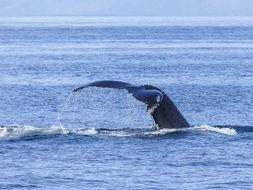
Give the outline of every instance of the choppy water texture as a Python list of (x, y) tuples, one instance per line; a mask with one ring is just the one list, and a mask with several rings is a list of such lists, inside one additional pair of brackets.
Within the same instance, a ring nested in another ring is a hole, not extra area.
[[(214, 189), (253, 189), (253, 145), (252, 141), (253, 123), (253, 19), (227, 19), (129, 18), (37, 18), (7, 19), (1, 18), (0, 24), (0, 189)], [(134, 99), (124, 91), (107, 89), (90, 88), (74, 94), (70, 91), (85, 83), (101, 79), (119, 80), (136, 84), (151, 84), (162, 88), (173, 100), (192, 126), (188, 129), (168, 129), (157, 131), (152, 129), (153, 122), (144, 105)]]

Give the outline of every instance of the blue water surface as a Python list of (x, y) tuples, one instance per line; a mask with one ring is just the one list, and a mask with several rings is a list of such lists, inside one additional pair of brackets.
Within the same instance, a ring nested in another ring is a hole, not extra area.
[[(48, 17), (40, 18), (0, 18), (0, 189), (215, 189), (253, 189), (253, 136), (253, 18), (225, 18), (144, 18)], [(174, 102), (191, 125), (190, 129), (176, 130), (172, 129), (156, 131), (152, 129), (153, 121), (143, 104), (137, 101), (124, 91), (112, 89), (89, 88), (77, 93), (70, 92), (81, 85), (96, 80), (118, 80), (135, 84), (152, 84), (164, 90)]]

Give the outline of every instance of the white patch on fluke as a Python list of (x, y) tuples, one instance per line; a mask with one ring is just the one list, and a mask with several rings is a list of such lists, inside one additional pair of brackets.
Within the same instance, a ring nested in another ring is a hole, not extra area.
[(161, 102), (161, 96), (158, 95), (156, 99), (157, 104), (158, 103)]

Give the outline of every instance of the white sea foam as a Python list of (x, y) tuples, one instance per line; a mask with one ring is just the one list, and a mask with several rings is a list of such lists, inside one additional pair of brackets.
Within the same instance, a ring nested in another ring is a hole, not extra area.
[(145, 129), (130, 129), (132, 128), (124, 129), (107, 129), (85, 128), (81, 128), (71, 129), (65, 128), (61, 125), (54, 125), (50, 127), (46, 128), (36, 127), (28, 125), (21, 126), (0, 126), (0, 140), (6, 140), (17, 139), (25, 137), (43, 136), (48, 135), (46, 136), (55, 135), (76, 135), (91, 136), (95, 135), (110, 136), (120, 137), (147, 136), (157, 136), (177, 132), (203, 131), (206, 132), (214, 132), (227, 135), (233, 135), (237, 134), (236, 130), (232, 128), (226, 127), (216, 127), (205, 125), (196, 126), (188, 128), (180, 129), (163, 129), (159, 130)]
[(180, 131), (180, 129), (162, 129), (160, 130), (148, 131), (143, 133), (144, 135), (151, 136), (162, 135), (175, 132)]
[(136, 134), (136, 132), (132, 131), (134, 132), (129, 131), (119, 130), (115, 130), (113, 131), (106, 131), (108, 132), (104, 131), (101, 133), (104, 135), (118, 137), (126, 137), (135, 136)]
[(69, 131), (61, 125), (56, 126), (52, 126), (48, 128), (41, 128), (28, 125), (24, 125), (22, 126), (1, 126), (0, 129), (0, 139), (16, 139), (24, 137), (34, 136), (49, 135), (65, 134), (69, 133)]
[(89, 136), (90, 135), (94, 135), (98, 134), (98, 131), (94, 128), (80, 129), (81, 128), (77, 129), (74, 129), (69, 131), (70, 133), (75, 134), (81, 135), (85, 135)]
[(227, 127), (221, 127), (223, 128), (217, 127), (216, 127), (205, 125), (201, 125), (199, 126), (195, 126), (189, 129), (192, 130), (208, 131), (224, 134), (227, 135), (236, 135), (237, 133), (235, 129)]

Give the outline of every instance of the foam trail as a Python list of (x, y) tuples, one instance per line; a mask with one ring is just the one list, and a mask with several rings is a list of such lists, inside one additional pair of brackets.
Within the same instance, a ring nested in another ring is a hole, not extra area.
[(227, 127), (216, 127), (205, 125), (201, 125), (199, 126), (195, 126), (189, 129), (193, 130), (208, 131), (219, 133), (227, 135), (236, 135), (237, 133), (235, 129)]
[(157, 130), (146, 128), (138, 129), (134, 128), (114, 129), (107, 129), (85, 128), (77, 128), (73, 129), (65, 128), (61, 125), (54, 125), (50, 127), (46, 128), (36, 127), (28, 125), (22, 126), (0, 126), (0, 140), (13, 140), (22, 138), (27, 137), (32, 137), (62, 135), (73, 135), (90, 136), (99, 135), (103, 136), (124, 137), (150, 136), (148, 137), (164, 135), (176, 132), (188, 132), (195, 131), (210, 132), (214, 132), (227, 135), (236, 135), (237, 133), (235, 129), (230, 127), (216, 127), (205, 125), (196, 126), (188, 128), (182, 129), (165, 129)]

